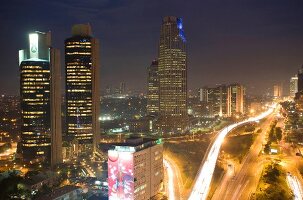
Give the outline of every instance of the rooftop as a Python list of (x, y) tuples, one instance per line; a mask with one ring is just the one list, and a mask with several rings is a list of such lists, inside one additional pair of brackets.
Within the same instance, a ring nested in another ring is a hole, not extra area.
[(38, 200), (52, 200), (59, 197), (64, 195), (75, 190), (77, 190), (81, 188), (76, 186), (71, 185), (67, 185), (65, 186), (64, 186), (60, 188), (56, 189), (52, 192), (44, 195), (40, 197), (38, 197)]
[(142, 150), (155, 145), (160, 144), (162, 143), (162, 139), (147, 138), (139, 137), (131, 137), (127, 139), (126, 140), (126, 141), (122, 143), (115, 143), (111, 144), (111, 150), (124, 151), (130, 151), (134, 152)]

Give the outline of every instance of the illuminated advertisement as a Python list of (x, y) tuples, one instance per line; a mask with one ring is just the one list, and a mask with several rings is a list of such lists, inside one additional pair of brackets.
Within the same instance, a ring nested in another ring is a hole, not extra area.
[(108, 153), (108, 192), (109, 200), (130, 200), (134, 199), (134, 184), (133, 163), (133, 154), (130, 152), (124, 152), (113, 150), (109, 150)]
[(37, 59), (39, 58), (38, 54), (39, 56), (38, 47), (38, 43), (39, 37), (37, 33), (31, 33), (33, 34), (29, 34), (30, 48), (30, 58), (34, 58)]

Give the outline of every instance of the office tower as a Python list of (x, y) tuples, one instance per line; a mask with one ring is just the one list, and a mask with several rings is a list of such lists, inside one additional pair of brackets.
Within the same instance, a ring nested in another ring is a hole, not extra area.
[(232, 84), (228, 86), (227, 101), (227, 116), (231, 116), (239, 114), (244, 114), (245, 112), (245, 91), (244, 86), (243, 86), (239, 84)]
[(61, 111), (60, 75), (60, 58), (59, 51), (51, 47), (51, 37), (50, 32), (46, 33), (38, 32), (29, 33), (29, 48), (24, 50), (19, 50), (20, 80), (21, 114), (22, 123), (21, 130), (21, 149), (24, 161), (30, 163), (43, 161), (47, 163), (51, 163), (52, 166), (62, 162), (62, 155)]
[(112, 87), (109, 85), (107, 85), (105, 91), (105, 95), (111, 95), (112, 93)]
[(147, 103), (147, 113), (148, 115), (157, 116), (159, 112), (159, 86), (158, 67), (158, 60), (154, 60), (148, 68), (148, 80)]
[(295, 97), (295, 95), (298, 91), (298, 76), (296, 75), (292, 77), (291, 76), (290, 83), (290, 97), (293, 98)]
[(199, 101), (202, 102), (208, 102), (208, 88), (206, 87), (202, 87), (204, 88), (200, 88), (198, 91), (199, 97)]
[(278, 85), (274, 85), (273, 95), (275, 98), (279, 98), (282, 97), (282, 85), (280, 84), (276, 84)]
[(124, 143), (114, 145), (108, 152), (108, 194), (109, 200), (125, 199), (144, 200), (152, 199), (152, 197), (159, 193), (162, 187), (163, 183), (163, 145), (160, 138), (159, 140), (145, 138), (130, 138)]
[(220, 85), (216, 87), (215, 87), (212, 93), (212, 94), (209, 95), (210, 101), (214, 102), (213, 107), (214, 113), (218, 113), (219, 116), (226, 116), (227, 114), (227, 101), (228, 97), (227, 90), (227, 86), (225, 85)]
[(159, 47), (158, 63), (159, 85), (159, 101), (160, 105), (159, 110), (159, 126), (162, 131), (182, 132), (186, 127), (188, 123), (187, 106), (187, 65), (186, 44), (186, 40), (184, 35), (182, 19), (172, 16), (164, 17), (161, 29)]
[(126, 92), (126, 84), (124, 82), (120, 82), (119, 90), (119, 94), (125, 94)]
[(200, 102), (201, 100), (206, 103), (209, 108), (209, 115), (212, 116), (226, 116), (227, 114), (227, 86), (225, 85), (219, 85), (215, 87), (204, 87), (200, 89)]
[(95, 149), (99, 139), (100, 127), (98, 119), (99, 115), (100, 100), (99, 93), (99, 41), (95, 38), (92, 37), (91, 28), (89, 24), (80, 24), (72, 26), (72, 37), (65, 40), (65, 61), (66, 83), (66, 112), (67, 134), (76, 137), (79, 143), (79, 148), (80, 154), (88, 154)]
[(303, 90), (303, 64), (300, 70), (299, 70), (297, 75), (298, 79), (298, 92), (302, 92)]

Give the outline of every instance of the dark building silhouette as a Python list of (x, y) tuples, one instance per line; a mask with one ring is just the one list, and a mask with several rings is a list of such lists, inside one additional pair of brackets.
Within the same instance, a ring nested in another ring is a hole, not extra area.
[(297, 83), (298, 87), (298, 92), (302, 92), (303, 90), (303, 64), (300, 70), (299, 70), (297, 75), (298, 79)]

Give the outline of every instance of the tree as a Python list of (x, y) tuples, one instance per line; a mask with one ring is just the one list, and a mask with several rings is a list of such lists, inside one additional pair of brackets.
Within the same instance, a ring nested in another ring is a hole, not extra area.
[(18, 186), (17, 188), (18, 183), (23, 179), (19, 176), (18, 176), (16, 172), (11, 172), (7, 178), (2, 179), (2, 181), (0, 183), (0, 199), (9, 199), (10, 195), (18, 193)]
[(270, 142), (275, 141), (276, 141), (276, 135), (275, 137), (274, 127), (271, 127), (270, 131), (269, 132), (269, 141), (272, 141)]
[(276, 127), (275, 130), (275, 134), (278, 141), (279, 139), (279, 142), (282, 138), (282, 131), (280, 127)]
[(269, 154), (270, 150), (270, 142), (269, 142), (265, 145), (264, 152), (267, 154)]
[(278, 170), (278, 166), (277, 164), (273, 164), (271, 165), (270, 165), (266, 167), (266, 171), (264, 176), (265, 182), (269, 183), (273, 183), (277, 182), (278, 179), (281, 173), (279, 169)]

